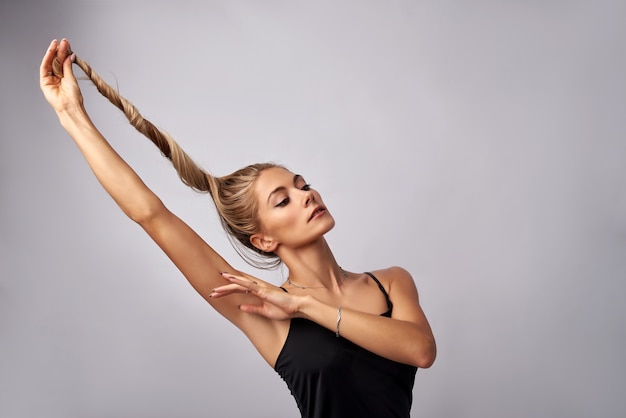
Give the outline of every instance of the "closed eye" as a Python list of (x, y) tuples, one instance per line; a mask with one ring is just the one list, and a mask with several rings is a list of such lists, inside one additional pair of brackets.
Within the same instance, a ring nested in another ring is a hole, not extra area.
[[(277, 204), (274, 206), (279, 207), (283, 207), (287, 205), (290, 201), (290, 197), (286, 197)], [(307, 183), (306, 183), (300, 187), (300, 190), (304, 191), (308, 191), (311, 190), (311, 185)]]

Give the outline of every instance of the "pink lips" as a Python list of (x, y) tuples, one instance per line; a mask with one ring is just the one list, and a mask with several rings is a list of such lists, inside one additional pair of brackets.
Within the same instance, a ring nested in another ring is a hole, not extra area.
[(317, 216), (322, 214), (327, 210), (324, 208), (325, 207), (319, 206), (315, 208), (310, 217), (309, 220), (310, 221), (317, 217)]

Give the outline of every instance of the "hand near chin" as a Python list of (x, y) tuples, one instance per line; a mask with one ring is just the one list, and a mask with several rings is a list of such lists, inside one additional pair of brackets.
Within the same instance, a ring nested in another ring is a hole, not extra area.
[(237, 276), (227, 273), (222, 273), (222, 276), (231, 283), (214, 289), (209, 296), (212, 298), (219, 298), (235, 294), (247, 294), (255, 297), (259, 300), (257, 304), (244, 304), (240, 305), (240, 309), (245, 312), (260, 315), (272, 320), (287, 320), (297, 316), (299, 312), (299, 307), (303, 297), (287, 293), (280, 288), (260, 280), (254, 280), (241, 276)]

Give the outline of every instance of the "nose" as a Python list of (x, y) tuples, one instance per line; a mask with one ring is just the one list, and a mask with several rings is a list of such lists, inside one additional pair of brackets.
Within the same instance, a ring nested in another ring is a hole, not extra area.
[(305, 207), (307, 206), (315, 200), (314, 197), (313, 192), (312, 190), (309, 190), (305, 191), (304, 201), (304, 205)]

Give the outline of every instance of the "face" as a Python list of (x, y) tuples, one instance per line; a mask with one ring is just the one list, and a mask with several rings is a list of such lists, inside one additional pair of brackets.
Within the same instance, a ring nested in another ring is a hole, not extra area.
[(319, 239), (334, 226), (334, 220), (325, 206), (319, 194), (307, 184), (303, 177), (282, 168), (272, 168), (263, 170), (255, 182), (255, 194), (258, 206), (258, 214), (261, 226), (261, 232), (253, 236), (253, 244), (267, 252), (276, 251), (279, 246), (294, 248), (311, 243)]

